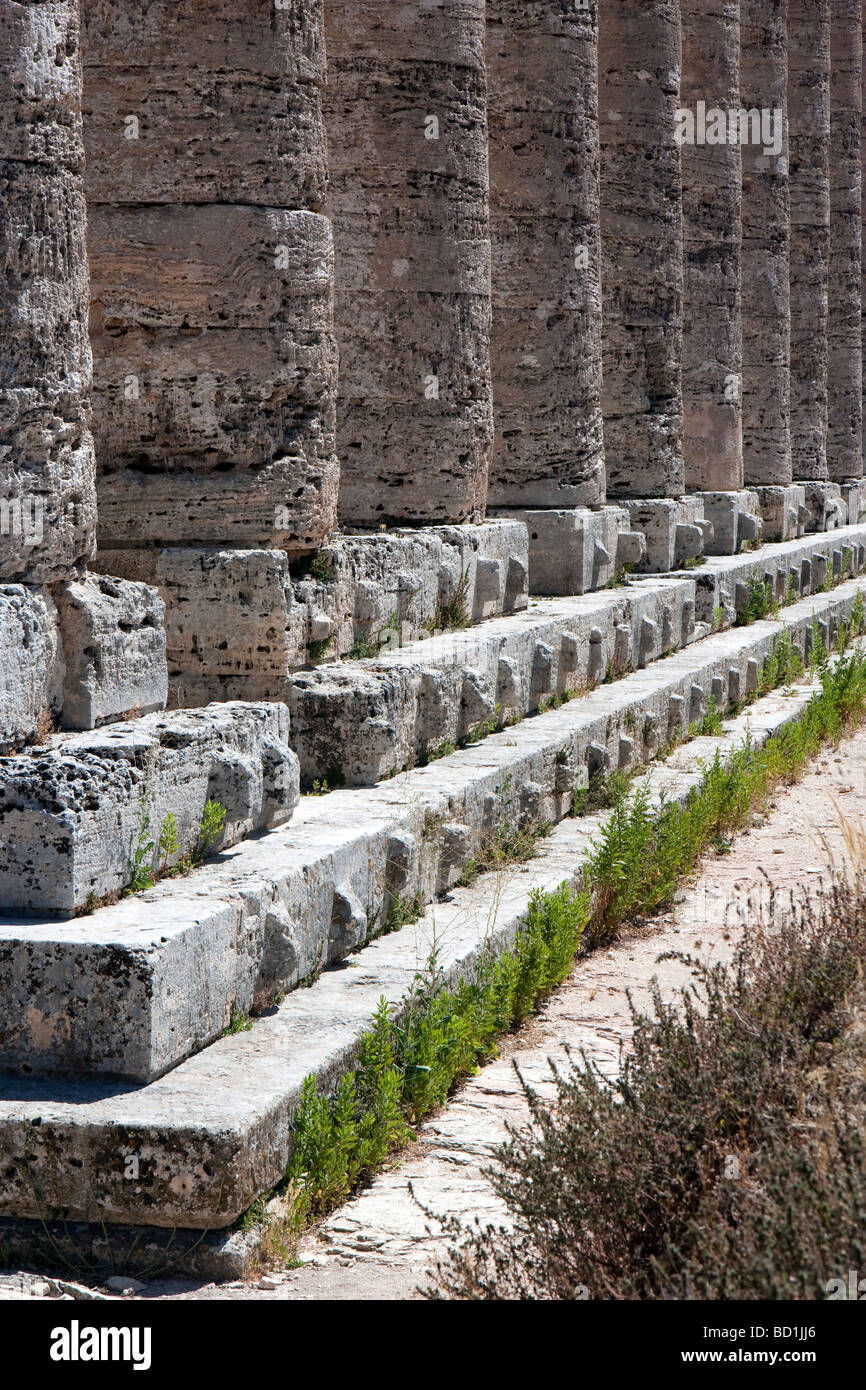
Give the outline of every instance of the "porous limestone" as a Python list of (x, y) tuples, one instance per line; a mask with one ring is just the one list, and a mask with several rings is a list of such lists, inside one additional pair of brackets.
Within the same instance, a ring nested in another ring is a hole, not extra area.
[(705, 539), (704, 552), (709, 555), (736, 555), (744, 543), (754, 544), (761, 538), (762, 528), (759, 499), (756, 492), (749, 490), (740, 491), (702, 492), (704, 517), (712, 525), (712, 534)]
[(563, 6), (556, 0), (487, 0), (486, 51), (487, 58), (492, 282), (491, 366), (496, 427), (488, 496), (490, 506), (544, 508), (594, 505), (605, 501), (604, 447), (601, 408), (601, 317), (597, 60), (597, 20), (590, 6)]
[(710, 557), (692, 574), (696, 587), (696, 621), (717, 627), (734, 622), (741, 617), (750, 597), (750, 586), (758, 582), (767, 586), (771, 601), (779, 603), (820, 591), (830, 575), (837, 581), (841, 576), (859, 573), (866, 567), (866, 528), (862, 524), (828, 532), (810, 533), (795, 541), (762, 545), (758, 550), (736, 556)]
[(861, 0), (834, 0), (831, 9), (830, 148), (830, 211), (828, 349), (828, 419), (827, 456), (829, 477), (837, 482), (863, 477), (862, 420), (862, 330), (861, 287), (862, 225), (862, 168), (861, 164), (863, 49)]
[[(308, 990), (296, 991), (250, 1031), (224, 1038), (145, 1087), (123, 1090), (98, 1078), (67, 1083), (24, 1077), (4, 1077), (0, 1114), (0, 1136), (7, 1158), (27, 1157), (27, 1163), (7, 1162), (0, 1180), (0, 1210), (4, 1215), (40, 1219), (59, 1208), (69, 1220), (225, 1231), (259, 1194), (282, 1178), (291, 1154), (292, 1120), (305, 1078), (313, 1073), (322, 1092), (330, 1091), (351, 1064), (381, 996), (398, 1012), (436, 944), (438, 982), (444, 985), (471, 977), (480, 953), (505, 950), (513, 941), (533, 888), (549, 889), (578, 880), (589, 843), (602, 821), (594, 817), (563, 823), (540, 848), (538, 859), (503, 878), (492, 910), (486, 883), (456, 891), (449, 906), (438, 905), (419, 923), (370, 945), (351, 970), (327, 972)], [(653, 771), (652, 796), (682, 801), (702, 777), (702, 765), (717, 749), (724, 760), (748, 735), (757, 745), (801, 714), (813, 690), (807, 686), (793, 697), (774, 694), (727, 729), (722, 739), (701, 739)], [(719, 654), (734, 647), (735, 633), (711, 638)], [(571, 710), (543, 716), (552, 725), (567, 722)], [(761, 633), (760, 649), (773, 638)]]
[(846, 500), (843, 496), (841, 484), (821, 480), (819, 481), (807, 481), (803, 484), (805, 495), (805, 506), (807, 515), (806, 528), (808, 532), (830, 531), (846, 524), (848, 520), (848, 508)]
[(337, 439), (341, 473), (340, 516), (344, 525), (457, 522), (482, 518), (493, 432), (489, 358), (490, 286), (484, 0), (454, 0), (447, 4), (400, 5), (390, 0), (344, 0), (325, 6), (328, 73), (325, 103), (330, 163), (328, 210), (334, 229), (336, 259), (335, 320), (340, 357)]
[(682, 320), (683, 316), (682, 193), (680, 150), (675, 138), (681, 56), (679, 0), (619, 0), (599, 5), (599, 121), (601, 148), (602, 314), (603, 336), (603, 407), (608, 496), (670, 497), (682, 493), (684, 485), (682, 446)]
[(790, 231), (786, 19), (787, 0), (741, 0), (741, 48), (740, 109), (767, 114), (773, 118), (772, 136), (781, 127), (781, 150), (774, 155), (772, 142), (766, 146), (752, 129), (742, 149), (742, 279), (744, 480), (746, 487), (787, 486), (792, 482), (790, 398), (790, 350), (791, 321), (789, 267)]
[(163, 623), (165, 606), (156, 591), (149, 586), (107, 576), (86, 576), (57, 585), (52, 593), (57, 607), (66, 666), (61, 718), (64, 729), (84, 730), (164, 709), (167, 697), (166, 641)]
[[(762, 523), (762, 537), (767, 542), (780, 542), (799, 537), (804, 533), (809, 517), (805, 502), (805, 489), (803, 485), (792, 484), (785, 487), (777, 486), (755, 487), (753, 491), (757, 497)], [(856, 524), (860, 519), (859, 513), (850, 519)]]
[(632, 531), (643, 533), (645, 540), (643, 554), (636, 567), (639, 573), (666, 573), (700, 556), (712, 538), (712, 524), (704, 517), (704, 505), (701, 493), (677, 499), (624, 499), (624, 504), (628, 510)]
[(0, 754), (9, 754), (47, 735), (63, 701), (64, 664), (57, 613), (49, 591), (9, 584), (0, 587)]
[(796, 481), (827, 478), (828, 368), (828, 296), (830, 245), (830, 0), (787, 0), (788, 97), (790, 133), (790, 275), (791, 349), (790, 369), (792, 470)]
[(86, 0), (84, 101), (94, 369), (94, 431), (100, 463), (100, 544), (105, 547), (200, 545), (278, 546), (294, 553), (316, 549), (335, 523), (338, 475), (334, 437), (337, 358), (333, 330), (333, 249), (329, 223), (322, 213), (325, 185), (325, 146), (320, 90), (324, 77), (322, 0), (273, 5), (272, 0), (251, 0), (243, 7), (216, 0), (203, 11), (197, 0), (156, 0), (143, 15), (117, 0)]
[(0, 355), (0, 581), (25, 581), (37, 585), (65, 578), (92, 552), (95, 535), (94, 451), (86, 410), (92, 363), (87, 331), (88, 271), (85, 236), (86, 214), (82, 183), (81, 78), (78, 0), (51, 0), (40, 4), (3, 0), (0, 4), (0, 67), (5, 79), (0, 101), (0, 321), (4, 330)]
[(327, 665), (291, 676), (292, 741), (307, 785), (317, 780), (354, 786), (370, 785), (458, 745), (520, 719), (552, 701), (653, 661), (694, 638), (694, 587), (692, 581), (681, 579), (643, 584), (579, 598), (536, 600), (523, 615), (490, 621), (477, 628), (398, 645), (370, 660)]
[[(694, 139), (682, 143), (684, 295), (683, 356), (683, 445), (686, 487), (713, 492), (737, 490), (743, 486), (742, 404), (741, 233), (742, 166), (739, 143), (726, 140), (729, 112), (739, 109), (740, 2), (707, 5), (706, 0), (681, 0), (682, 48), (681, 105), (695, 120)], [(707, 116), (721, 111), (726, 137), (721, 141), (697, 127), (700, 110)]]
[(284, 551), (178, 547), (161, 549), (108, 550), (98, 552), (94, 564), (109, 574), (120, 574), (156, 588), (164, 604), (169, 707), (194, 708), (218, 700), (285, 700), (288, 693), (287, 672), (304, 660), (305, 642), (295, 642), (289, 625), (295, 613), (287, 556)]
[(646, 539), (641, 531), (631, 532), (629, 512), (625, 507), (606, 506), (593, 510), (587, 508), (523, 510), (510, 511), (506, 514), (522, 522), (528, 531), (529, 554), (529, 592), (535, 596), (580, 595), (606, 587), (627, 566), (631, 569), (639, 565), (646, 552)]
[(165, 602), (171, 706), (194, 707), (216, 699), (287, 699), (289, 672), (312, 662), (344, 656), (359, 644), (374, 651), (397, 632), (412, 638), (442, 628), (445, 614), (468, 623), (522, 611), (528, 602), (528, 542), (525, 524), (503, 519), (480, 524), (333, 536), (314, 561), (290, 569), (284, 551), (176, 548), (98, 552), (98, 568), (155, 586)]
[[(70, 915), (128, 887), (137, 867), (147, 872), (170, 868), (197, 853), (206, 802), (219, 802), (226, 814), (209, 847), (224, 847), (260, 828), (278, 825), (290, 817), (298, 798), (298, 762), (288, 746), (289, 718), (285, 705), (235, 703), (175, 714), (154, 714), (99, 730), (52, 737), (45, 746), (0, 759), (0, 904), (5, 911)], [(174, 817), (174, 840), (160, 842), (169, 814)]]

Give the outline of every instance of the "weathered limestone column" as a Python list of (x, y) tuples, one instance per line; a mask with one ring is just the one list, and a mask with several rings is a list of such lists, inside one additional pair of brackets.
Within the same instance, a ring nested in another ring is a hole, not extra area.
[(839, 482), (863, 476), (862, 423), (861, 256), (862, 231), (861, 210), (862, 33), (861, 0), (832, 0), (831, 61), (830, 251), (828, 375), (829, 385), (827, 455), (829, 478)]
[(487, 52), (493, 319), (491, 343), (495, 436), (488, 500), (491, 506), (548, 508), (594, 505), (605, 500), (604, 448), (601, 409), (601, 324), (597, 54), (596, 5), (564, 7), (557, 0), (487, 0)]
[[(789, 181), (788, 173), (786, 0), (741, 0), (741, 132), (743, 167), (743, 244), (742, 253), (744, 478), (746, 485), (788, 485), (792, 482), (790, 408)], [(762, 113), (766, 112), (769, 143), (764, 143), (761, 127)], [(753, 115), (742, 130), (743, 113), (757, 113), (757, 124)]]
[(78, 0), (0, 0), (0, 260), (3, 272), (0, 278), (0, 579), (40, 584), (66, 578), (92, 554), (95, 528), (94, 455), (84, 410), (92, 372), (87, 330), (88, 288), (85, 203), (82, 186), (81, 78)]
[(492, 407), (489, 366), (490, 290), (484, 0), (442, 0), (406, 5), (384, 0), (330, 0), (326, 7), (328, 62), (326, 102), (331, 178), (329, 204), (334, 230), (336, 258), (336, 324), (340, 355), (338, 450), (341, 464), (340, 517), (350, 524), (457, 522), (482, 516), (492, 442)]
[(683, 491), (682, 422), (682, 195), (680, 149), (675, 139), (681, 53), (678, 0), (619, 0), (599, 6), (599, 118), (601, 145), (601, 207), (603, 312), (603, 403), (609, 495), (670, 496)]
[(682, 109), (695, 117), (693, 139), (682, 144), (684, 281), (683, 386), (685, 479), (687, 488), (708, 491), (741, 489), (743, 484), (743, 458), (741, 396), (742, 338), (740, 275), (742, 174), (740, 144), (729, 140), (730, 113), (739, 109), (740, 23), (739, 0), (682, 0), (683, 58), (680, 100)]
[(338, 470), (335, 448), (336, 349), (333, 334), (333, 257), (329, 223), (323, 214), (327, 157), (320, 95), (325, 73), (323, 0), (152, 0), (144, 7), (121, 0), (84, 0), (84, 104), (95, 370), (93, 412), (100, 476), (100, 547), (195, 545), (274, 546), (297, 552), (317, 547), (335, 522)]
[(799, 480), (827, 479), (827, 357), (830, 214), (830, 0), (788, 0), (788, 91), (790, 151), (790, 181), (791, 443), (793, 477)]

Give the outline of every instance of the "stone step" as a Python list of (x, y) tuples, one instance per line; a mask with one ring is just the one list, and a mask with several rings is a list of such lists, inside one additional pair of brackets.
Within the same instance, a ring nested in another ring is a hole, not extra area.
[(465, 631), (413, 642), (395, 631), (391, 648), (371, 660), (330, 664), (292, 674), (288, 699), (292, 712), (293, 741), (307, 786), (320, 778), (332, 784), (371, 785), (473, 736), (481, 729), (501, 727), (567, 693), (593, 687), (613, 674), (640, 668), (717, 627), (735, 621), (748, 602), (750, 581), (768, 579), (774, 598), (805, 594), (860, 570), (866, 562), (866, 526), (860, 525), (770, 546), (738, 556), (708, 558), (685, 576), (631, 580), (627, 586), (572, 598), (533, 600), (527, 612)]
[(94, 564), (98, 569), (156, 586), (165, 603), (170, 704), (183, 707), (230, 699), (286, 699), (288, 672), (314, 661), (343, 657), (360, 644), (374, 649), (397, 627), (404, 632), (434, 631), (447, 609), (471, 623), (523, 610), (528, 602), (528, 539), (525, 525), (507, 519), (481, 523), (334, 536), (315, 556), (291, 569), (284, 551), (190, 547), (99, 551)]
[(325, 778), (331, 785), (370, 786), (490, 730), (502, 728), (564, 696), (591, 688), (610, 677), (643, 667), (705, 633), (694, 630), (695, 584), (691, 578), (646, 580), (580, 597), (533, 600), (525, 613), (489, 621), (477, 627), (401, 644), (401, 633), (394, 632), (394, 646), (372, 659), (335, 663), (292, 674), (290, 682), (293, 740), (306, 784)]
[(700, 622), (712, 624), (717, 613), (725, 623), (734, 622), (747, 604), (749, 582), (766, 582), (775, 600), (783, 601), (787, 590), (797, 596), (821, 590), (828, 578), (834, 583), (844, 576), (860, 572), (866, 564), (866, 525), (857, 523), (824, 533), (810, 534), (789, 541), (764, 545), (756, 550), (733, 556), (710, 556), (689, 573), (696, 583), (696, 620)]
[(426, 902), (455, 885), (470, 860), (500, 834), (563, 820), (575, 794), (595, 772), (644, 764), (703, 717), (711, 697), (721, 711), (757, 688), (762, 663), (778, 635), (787, 631), (802, 651), (816, 619), (829, 639), (837, 623), (848, 618), (860, 584), (851, 580), (834, 591), (799, 600), (776, 619), (718, 633), (624, 678), (371, 789), (342, 789), (327, 796), (303, 798), (291, 825), (236, 846), (186, 879), (164, 881), (149, 891), (65, 924), (5, 919), (0, 925), (0, 953), (6, 965), (0, 983), (0, 1065), (12, 1069), (153, 1079), (220, 1037), (234, 1008), (261, 1012), (320, 968), (345, 959), (385, 925), (395, 897)]
[(84, 574), (78, 578), (42, 588), (19, 584), (0, 584), (0, 754), (8, 754), (43, 739), (54, 726), (75, 730), (91, 728), (165, 708), (167, 696), (166, 638), (163, 628), (164, 606), (157, 592), (147, 585), (100, 574)]
[(201, 828), (207, 802), (219, 802), (225, 824), (212, 826), (206, 837), (212, 850), (230, 846), (255, 831), (286, 822), (298, 802), (298, 760), (289, 747), (289, 714), (285, 705), (236, 702), (187, 712), (159, 713), (81, 733), (51, 736), (45, 744), (0, 760), (0, 903), (4, 911), (67, 916), (123, 892), (136, 870), (153, 875), (157, 867), (170, 868), (201, 851)]
[[(436, 944), (439, 980), (452, 983), (470, 974), (481, 950), (502, 950), (512, 943), (532, 891), (578, 880), (587, 847), (606, 817), (602, 815), (563, 821), (538, 847), (537, 858), (454, 891), (414, 925), (378, 940), (342, 969), (326, 971), (308, 990), (297, 991), (249, 1030), (224, 1038), (149, 1085), (127, 1089), (106, 1082), (4, 1077), (0, 1083), (0, 1141), (5, 1159), (0, 1176), (0, 1215), (31, 1220), (41, 1233), (45, 1219), (62, 1215), (64, 1220), (220, 1232), (209, 1238), (209, 1258), (224, 1269), (250, 1256), (246, 1238), (226, 1229), (284, 1174), (291, 1153), (291, 1120), (305, 1077), (315, 1073), (322, 1089), (330, 1089), (352, 1062), (379, 1000), (384, 997), (397, 1012)], [(719, 750), (725, 757), (748, 736), (757, 745), (801, 714), (815, 686), (807, 684), (792, 692), (768, 694), (730, 722), (721, 738), (697, 738), (651, 768), (650, 787), (654, 799), (682, 800), (701, 779), (703, 764)], [(14, 1225), (16, 1248), (21, 1249), (22, 1225)], [(714, 641), (732, 643), (733, 633)]]

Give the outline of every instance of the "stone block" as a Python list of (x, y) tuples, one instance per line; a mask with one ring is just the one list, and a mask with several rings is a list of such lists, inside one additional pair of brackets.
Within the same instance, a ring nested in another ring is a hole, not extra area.
[(84, 730), (164, 709), (167, 697), (166, 645), (163, 601), (151, 586), (105, 576), (87, 575), (83, 579), (66, 581), (54, 589), (66, 664), (61, 723), (64, 728)]
[[(208, 800), (221, 800), (226, 813), (224, 827), (214, 840), (214, 848), (227, 848), (254, 830), (282, 823), (291, 816), (298, 798), (297, 760), (288, 747), (289, 713), (284, 705), (245, 705), (237, 702), (174, 715), (156, 714), (94, 732), (57, 736), (46, 747), (0, 760), (0, 904), (4, 910), (69, 916), (89, 904), (122, 891), (131, 880), (133, 860), (141, 853), (143, 869), (156, 870), (165, 858), (169, 867), (198, 850), (203, 809)], [(178, 845), (172, 854), (158, 848), (160, 831), (170, 813), (175, 819)]]
[(841, 483), (841, 489), (843, 504), (847, 510), (847, 525), (856, 525), (866, 518), (866, 479), (855, 479)]
[(456, 744), (469, 742), (586, 684), (597, 684), (611, 668), (620, 675), (689, 643), (693, 637), (695, 590), (693, 581), (680, 578), (579, 597), (537, 600), (525, 614), (489, 621), (469, 630), (441, 635), (381, 651), (378, 657), (298, 671), (291, 676), (292, 739), (307, 784), (318, 780), (366, 787), (435, 756)]
[(155, 587), (164, 603), (169, 705), (188, 709), (218, 700), (285, 700), (288, 691), (287, 672), (306, 658), (307, 633), (293, 646), (289, 625), (296, 613), (285, 552), (277, 550), (238, 550), (170, 548), (153, 550), (99, 551), (94, 564), (108, 574), (119, 574)]
[(509, 511), (508, 516), (525, 524), (529, 543), (529, 588), (531, 594), (542, 596), (578, 595), (604, 588), (616, 572), (620, 531), (629, 527), (625, 509), (605, 508), (595, 511), (585, 508), (566, 509), (520, 510)]
[(762, 536), (765, 542), (774, 543), (797, 538), (803, 535), (808, 517), (805, 504), (805, 490), (803, 485), (793, 484), (787, 487), (779, 486), (757, 487), (753, 489), (757, 496), (762, 522)]
[(108, 204), (129, 202), (134, 187), (142, 204), (183, 202), (322, 207), (328, 169), (319, 89), (326, 78), (322, 2), (247, 0), (241, 8), (224, 0), (209, 0), (205, 11), (197, 0), (156, 0), (144, 9), (130, 9), (118, 0), (87, 0), (83, 6), (84, 98), (88, 201)]
[(847, 510), (840, 484), (825, 481), (807, 481), (802, 484), (804, 488), (807, 519), (805, 528), (806, 532), (818, 532), (834, 530), (848, 523)]
[(1, 585), (0, 590), (0, 750), (0, 755), (7, 755), (47, 735), (62, 704), (64, 667), (57, 614), (50, 592), (19, 585)]
[(690, 496), (679, 499), (666, 499), (626, 498), (620, 504), (628, 510), (631, 528), (645, 535), (646, 551), (637, 568), (640, 573), (668, 573), (688, 560), (700, 557), (713, 530), (704, 517), (703, 504), (699, 496)]
[(761, 521), (758, 496), (753, 490), (701, 492), (705, 517), (712, 525), (712, 535), (705, 547), (705, 553), (713, 555), (734, 555), (739, 552), (744, 542), (756, 543), (761, 535)]

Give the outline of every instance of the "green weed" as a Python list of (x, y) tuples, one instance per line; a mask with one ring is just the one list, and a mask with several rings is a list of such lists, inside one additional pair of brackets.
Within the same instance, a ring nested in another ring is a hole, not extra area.
[(465, 629), (470, 626), (472, 621), (468, 605), (469, 572), (465, 572), (462, 576), (457, 588), (452, 596), (443, 602), (441, 597), (438, 601), (433, 623), (434, 630), (444, 631)]

